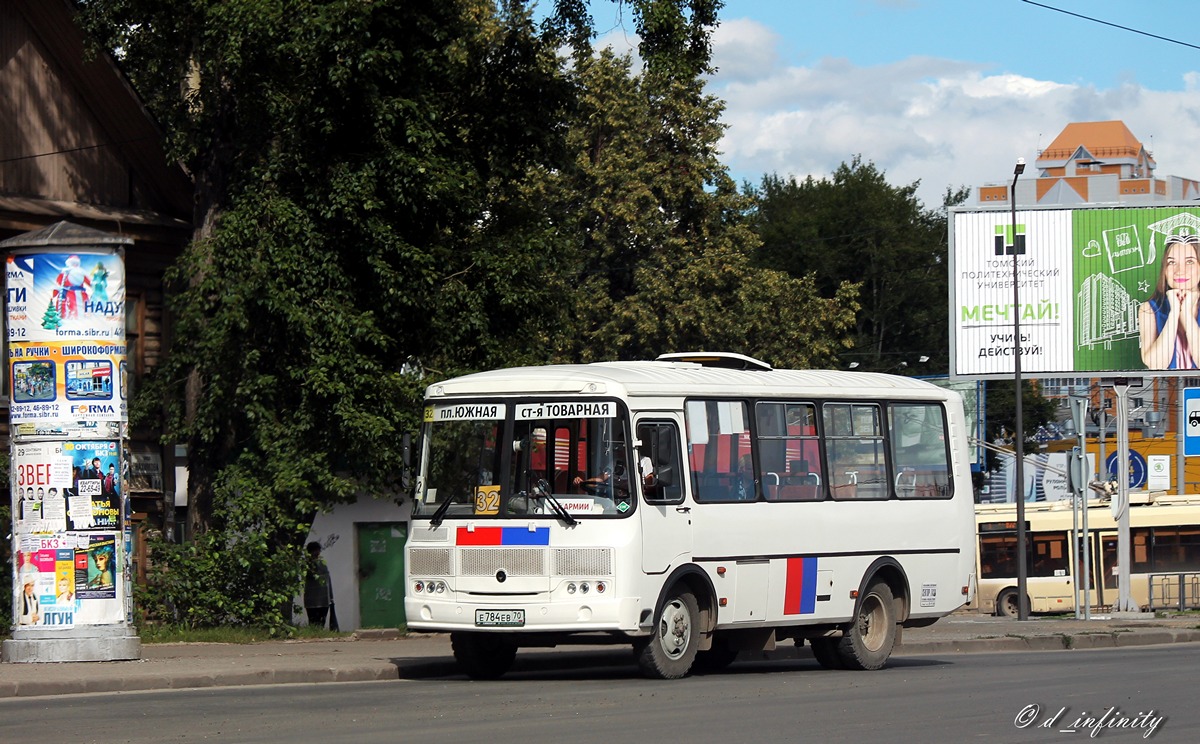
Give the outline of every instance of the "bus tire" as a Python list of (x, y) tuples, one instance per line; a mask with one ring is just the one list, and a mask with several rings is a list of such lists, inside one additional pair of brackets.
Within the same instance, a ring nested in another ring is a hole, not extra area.
[(697, 600), (687, 588), (681, 588), (674, 591), (663, 604), (655, 623), (653, 635), (648, 639), (644, 639), (635, 646), (639, 667), (645, 676), (656, 679), (676, 679), (685, 676), (691, 668), (696, 657), (700, 630), (699, 626), (700, 616)]
[(813, 656), (822, 668), (830, 670), (841, 670), (845, 668), (838, 651), (838, 643), (840, 639), (834, 638), (821, 637), (809, 639)]
[(710, 649), (698, 652), (693, 666), (694, 670), (700, 673), (714, 673), (723, 670), (735, 661), (739, 653), (736, 649), (731, 648), (727, 641), (719, 637), (714, 638)]
[(897, 620), (893, 593), (885, 582), (876, 579), (868, 588), (858, 603), (854, 620), (837, 644), (838, 656), (847, 669), (860, 670), (876, 670), (884, 667), (894, 647)]
[(472, 680), (493, 680), (499, 678), (511, 669), (517, 650), (516, 644), (498, 633), (463, 632), (451, 632), (451, 645), (454, 657), (460, 667)]
[(1010, 588), (1003, 591), (997, 596), (995, 615), (1012, 619), (1018, 618), (1019, 614), (1018, 597), (1016, 590)]

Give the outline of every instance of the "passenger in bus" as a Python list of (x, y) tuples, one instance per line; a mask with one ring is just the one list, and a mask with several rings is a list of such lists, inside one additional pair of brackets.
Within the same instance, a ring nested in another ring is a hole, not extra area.
[(639, 461), (639, 470), (642, 478), (643, 484), (647, 489), (656, 487), (656, 478), (654, 465), (650, 457), (644, 456)]
[(1138, 318), (1142, 361), (1148, 369), (1196, 369), (1200, 353), (1200, 235), (1172, 235), (1167, 238), (1161, 267), (1154, 293), (1139, 309)]

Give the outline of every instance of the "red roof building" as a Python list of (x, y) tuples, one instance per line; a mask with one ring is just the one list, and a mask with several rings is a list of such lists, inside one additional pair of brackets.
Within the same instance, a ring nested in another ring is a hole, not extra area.
[[(1132, 205), (1179, 202), (1200, 199), (1200, 181), (1174, 176), (1155, 176), (1157, 165), (1150, 152), (1121, 121), (1069, 123), (1046, 149), (1039, 151), (1035, 164), (1036, 177), (1018, 179), (1016, 201), (1020, 205), (1070, 205), (1104, 203)], [(1008, 204), (1010, 182), (979, 186), (977, 193), (977, 204)]]

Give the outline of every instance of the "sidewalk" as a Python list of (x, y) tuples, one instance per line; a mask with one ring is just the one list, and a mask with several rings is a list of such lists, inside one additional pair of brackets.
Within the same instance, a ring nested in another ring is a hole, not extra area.
[[(362, 631), (346, 638), (304, 641), (276, 641), (251, 644), (143, 644), (141, 661), (73, 663), (8, 663), (0, 665), (0, 698), (103, 692), (193, 688), (264, 684), (338, 682), (430, 678), (460, 675), (452, 658), (448, 636), (440, 634), (408, 634), (385, 631)], [(928, 628), (905, 630), (896, 657), (975, 652), (1086, 649), (1192, 642), (1200, 642), (1200, 617), (1169, 617), (1107, 618), (1088, 621), (1055, 618), (1020, 621), (961, 612), (942, 619)], [(571, 664), (633, 664), (626, 646), (563, 646), (556, 649), (527, 649), (518, 653), (518, 666), (527, 655), (532, 663), (562, 665), (569, 654), (578, 654)], [(809, 652), (786, 641), (765, 658), (809, 658)]]

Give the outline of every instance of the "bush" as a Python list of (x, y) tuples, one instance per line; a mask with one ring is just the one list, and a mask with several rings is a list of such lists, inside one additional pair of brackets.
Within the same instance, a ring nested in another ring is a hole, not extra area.
[(135, 589), (135, 604), (139, 617), (139, 625), (165, 624), (189, 629), (219, 627), (232, 625), (265, 629), (271, 636), (289, 636), (294, 630), (290, 622), (293, 596), (302, 579), (303, 561), (299, 551), (277, 550), (262, 533), (235, 533), (213, 530), (185, 544), (170, 543), (159, 537), (149, 538), (146, 586)]

